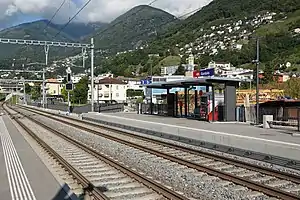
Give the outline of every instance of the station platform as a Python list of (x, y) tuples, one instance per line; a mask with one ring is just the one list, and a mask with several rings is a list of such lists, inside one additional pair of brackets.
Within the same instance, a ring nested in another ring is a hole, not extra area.
[(300, 160), (300, 135), (298, 136), (290, 134), (283, 130), (271, 129), (264, 129), (257, 127), (251, 126), (248, 124), (240, 124), (232, 122), (224, 123), (210, 123), (202, 121), (180, 118), (165, 117), (150, 115), (144, 115), (133, 113), (87, 113), (83, 115), (83, 119), (97, 119), (101, 121), (105, 121), (155, 131), (183, 137), (206, 142), (223, 145), (248, 150), (295, 160)]
[(0, 117), (0, 193), (1, 199), (10, 200), (8, 199), (17, 200), (57, 200), (58, 195), (66, 196), (69, 199), (67, 194), (60, 184), (54, 177), (29, 144), (22, 135), (8, 116), (4, 115)]

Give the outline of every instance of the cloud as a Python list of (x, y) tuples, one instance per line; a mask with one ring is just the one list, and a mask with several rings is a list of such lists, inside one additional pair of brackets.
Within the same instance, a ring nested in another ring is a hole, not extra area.
[[(64, 0), (0, 0), (0, 21), (13, 21), (18, 14), (40, 16), (38, 17), (42, 18), (50, 19), (56, 10), (61, 4)], [(133, 7), (138, 5), (145, 4), (149, 4), (150, 0), (92, 0), (88, 6), (80, 13), (76, 19), (77, 21), (86, 22), (109, 22)], [(203, 6), (209, 3), (212, 0), (157, 0), (152, 6), (159, 8), (171, 13), (176, 16), (179, 16), (195, 9)], [(79, 8), (84, 5), (87, 0), (65, 0), (65, 3), (61, 10), (57, 15), (54, 20), (57, 23), (64, 23), (72, 16), (77, 12)]]

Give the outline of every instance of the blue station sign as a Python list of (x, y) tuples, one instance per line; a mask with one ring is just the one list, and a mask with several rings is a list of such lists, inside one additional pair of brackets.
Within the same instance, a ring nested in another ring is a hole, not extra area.
[(204, 69), (200, 70), (200, 76), (214, 76), (215, 73), (214, 68), (206, 68), (208, 69)]
[(152, 81), (150, 80), (144, 79), (146, 80), (142, 80), (140, 81), (141, 85), (148, 85), (152, 83)]

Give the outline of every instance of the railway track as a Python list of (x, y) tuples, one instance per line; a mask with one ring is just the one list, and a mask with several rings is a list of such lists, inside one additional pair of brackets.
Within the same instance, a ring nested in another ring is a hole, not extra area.
[(94, 123), (58, 116), (51, 113), (47, 113), (26, 108), (26, 110), (32, 112), (80, 129), (120, 143), (166, 159), (206, 173), (234, 183), (240, 185), (244, 186), (253, 190), (261, 192), (269, 196), (284, 199), (300, 199), (300, 180), (299, 176), (293, 175), (246, 163), (240, 162), (239, 161), (205, 153), (191, 149), (178, 145), (171, 144), (163, 141), (155, 140), (126, 132), (124, 132), (105, 127)]
[(93, 149), (47, 126), (32, 118), (27, 116), (20, 118), (21, 114), (12, 113), (5, 107), (6, 112), (10, 113), (14, 120), (40, 144), (47, 151), (67, 169), (68, 173), (71, 173), (76, 180), (90, 193), (93, 198), (97, 200), (120, 199), (151, 199), (155, 200), (172, 199), (187, 199), (187, 198), (176, 192), (140, 174), (121, 165), (116, 161), (106, 155), (99, 153)]

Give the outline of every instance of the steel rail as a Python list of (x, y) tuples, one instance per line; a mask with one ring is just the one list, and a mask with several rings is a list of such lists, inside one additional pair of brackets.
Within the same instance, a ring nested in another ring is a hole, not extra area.
[[(41, 113), (39, 113), (43, 111), (36, 112), (26, 108), (26, 110), (30, 110), (30, 111), (52, 119), (66, 124), (95, 134), (131, 147), (159, 156), (172, 161), (198, 170), (203, 171), (211, 175), (216, 176), (222, 179), (233, 182), (237, 184), (242, 185), (249, 188), (253, 190), (259, 191), (265, 194), (270, 196), (289, 200), (296, 199), (300, 199), (300, 196), (287, 192), (259, 183), (249, 180), (227, 173), (198, 164), (170, 155), (166, 154), (160, 152), (147, 147), (132, 143), (110, 135), (76, 124)], [(273, 176), (281, 172), (276, 171), (268, 172), (268, 168), (264, 168), (264, 171), (261, 170), (260, 167), (256, 167), (256, 171), (263, 173), (265, 172)], [(299, 183), (299, 176), (297, 180), (296, 176), (291, 175), (291, 177), (287, 174), (281, 176), (285, 177)], [(88, 123), (85, 121), (79, 120), (72, 118), (68, 117), (68, 119), (83, 123)], [(52, 113), (48, 113), (51, 115), (58, 116)], [(122, 132), (117, 130), (111, 130), (117, 132)], [(246, 167), (246, 162), (242, 167)], [(252, 167), (254, 170), (255, 168), (253, 165)], [(226, 157), (222, 159), (227, 159)], [(188, 152), (191, 153), (191, 151)]]
[[(288, 180), (295, 183), (300, 184), (300, 176), (281, 171), (276, 170), (269, 168), (238, 160), (231, 158), (218, 155), (207, 152), (205, 152), (180, 145), (150, 138), (135, 134), (124, 131), (92, 122), (85, 120), (80, 120), (75, 118), (67, 117), (63, 117), (50, 112), (27, 108), (26, 106), (21, 108), (50, 118), (55, 120), (59, 120), (56, 117), (58, 117), (69, 120), (73, 120), (73, 121), (98, 128), (104, 129), (108, 131), (116, 132), (116, 133), (135, 138), (160, 145), (179, 150), (196, 155), (204, 157), (229, 164), (244, 168), (250, 170), (262, 173), (282, 179)], [(43, 113), (49, 114), (55, 117), (51, 117)], [(74, 125), (73, 123), (68, 125)]]
[(87, 179), (64, 159), (54, 150), (47, 144), (41, 139), (29, 128), (22, 122), (8, 111), (7, 109), (3, 107), (4, 109), (17, 123), (19, 125), (35, 140), (38, 144), (50, 154), (52, 155), (54, 159), (58, 161), (64, 168), (67, 171), (77, 180), (78, 180), (81, 185), (82, 185), (84, 190), (86, 190), (91, 193), (95, 200), (109, 200), (109, 198), (107, 197)]
[[(95, 150), (91, 148), (68, 136), (61, 132), (56, 130), (49, 126), (35, 119), (28, 115), (18, 112), (23, 115), (35, 123), (52, 132), (53, 133), (69, 142), (101, 160), (131, 177), (150, 188), (168, 199), (177, 200), (187, 200), (189, 199), (180, 194), (158, 183), (152, 179), (138, 173), (133, 170), (129, 169), (110, 158), (101, 154)], [(19, 112), (17, 111), (13, 109), (14, 111)]]

